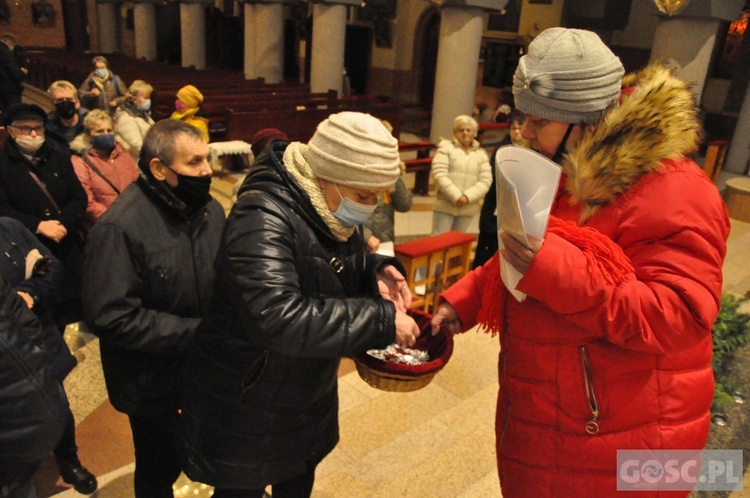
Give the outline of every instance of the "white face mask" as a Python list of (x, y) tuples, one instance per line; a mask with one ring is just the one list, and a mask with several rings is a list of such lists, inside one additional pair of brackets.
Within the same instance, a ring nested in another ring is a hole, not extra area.
[(376, 204), (372, 205), (367, 205), (355, 202), (351, 199), (342, 196), (336, 184), (334, 182), (334, 187), (341, 198), (341, 202), (333, 215), (344, 227), (352, 227), (361, 224), (369, 218), (377, 206)]
[(43, 144), (45, 140), (45, 136), (34, 135), (36, 136), (27, 135), (19, 136), (14, 139), (17, 145), (21, 151), (29, 155), (35, 154)]

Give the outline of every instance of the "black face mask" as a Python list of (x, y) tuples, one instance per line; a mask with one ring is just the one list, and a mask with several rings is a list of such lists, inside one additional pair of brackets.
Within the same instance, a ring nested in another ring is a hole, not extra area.
[(64, 101), (55, 104), (55, 108), (59, 116), (64, 119), (71, 119), (75, 115), (77, 111), (75, 107), (77, 103), (69, 101)]
[(172, 189), (176, 197), (182, 201), (192, 210), (196, 210), (205, 206), (212, 198), (210, 192), (211, 176), (200, 177), (183, 175), (172, 170), (178, 178), (178, 185)]
[(566, 144), (571, 133), (575, 125), (574, 123), (570, 123), (563, 138), (553, 156), (551, 160), (557, 164), (562, 164), (563, 157), (567, 150)]

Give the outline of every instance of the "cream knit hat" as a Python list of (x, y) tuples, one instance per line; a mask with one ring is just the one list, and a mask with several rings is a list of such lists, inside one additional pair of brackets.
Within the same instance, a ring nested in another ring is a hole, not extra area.
[(595, 33), (584, 30), (555, 27), (545, 30), (529, 44), (528, 53), (521, 58), (514, 75), (513, 86), (516, 107), (525, 113), (556, 121), (570, 123), (592, 123), (598, 121), (608, 107), (619, 99), (624, 68), (619, 60)]
[(322, 179), (356, 188), (379, 190), (385, 190), (394, 185), (400, 175), (399, 164), (398, 141), (390, 134), (380, 120), (368, 114), (353, 112), (342, 112), (330, 116), (318, 125), (315, 133), (308, 143), (305, 158), (316, 177)]

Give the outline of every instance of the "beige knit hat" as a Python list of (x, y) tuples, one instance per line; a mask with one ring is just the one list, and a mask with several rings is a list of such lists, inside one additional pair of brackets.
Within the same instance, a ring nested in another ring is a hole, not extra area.
[(586, 30), (555, 27), (546, 30), (533, 40), (528, 49), (528, 53), (521, 58), (514, 75), (513, 86), (516, 107), (525, 113), (555, 121), (571, 123), (592, 123), (598, 121), (607, 109), (619, 99), (624, 68), (620, 61), (595, 33)]
[(315, 133), (308, 143), (305, 158), (316, 177), (336, 183), (362, 189), (385, 190), (394, 185), (400, 175), (399, 162), (398, 141), (390, 134), (380, 120), (368, 114), (353, 112), (342, 112), (330, 116), (318, 125)]

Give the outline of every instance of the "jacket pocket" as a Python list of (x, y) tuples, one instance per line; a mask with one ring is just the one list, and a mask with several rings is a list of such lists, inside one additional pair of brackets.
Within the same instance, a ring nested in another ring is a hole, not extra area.
[(588, 402), (591, 413), (591, 417), (590, 421), (586, 423), (585, 428), (586, 432), (591, 435), (596, 435), (600, 430), (598, 422), (599, 414), (599, 407), (594, 387), (592, 371), (585, 346), (581, 345), (579, 349), (583, 372), (584, 383), (586, 398)]
[(243, 375), (241, 381), (241, 390), (238, 402), (242, 402), (245, 394), (255, 386), (260, 380), (266, 368), (270, 352), (266, 350), (252, 362)]

